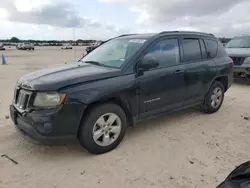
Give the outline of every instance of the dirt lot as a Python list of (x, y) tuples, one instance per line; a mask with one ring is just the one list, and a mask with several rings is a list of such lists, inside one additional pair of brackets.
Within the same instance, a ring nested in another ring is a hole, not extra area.
[(218, 113), (211, 115), (204, 114), (196, 109), (187, 110), (142, 123), (129, 130), (124, 140), (117, 149), (104, 155), (94, 156), (87, 153), (78, 145), (54, 147), (37, 146), (29, 143), (21, 138), (14, 129), (11, 120), (4, 117), (8, 114), (8, 107), (12, 100), (14, 87), (17, 80), (21, 75), (43, 68), (61, 65), (73, 60), (84, 52), (84, 48), (78, 48), (74, 50), (63, 51), (58, 48), (49, 48), (45, 47), (37, 49), (33, 52), (8, 49), (4, 52), (8, 65), (0, 66), (0, 155), (5, 154), (17, 161), (18, 165), (13, 163), (5, 157), (0, 157), (0, 188), (44, 188), (54, 187), (67, 188), (90, 187), (115, 188), (119, 187), (126, 188), (134, 187), (179, 188), (201, 188), (211, 188), (219, 184), (235, 166), (250, 159), (250, 122), (243, 117), (250, 117), (250, 85), (235, 83), (226, 94), (224, 104)]

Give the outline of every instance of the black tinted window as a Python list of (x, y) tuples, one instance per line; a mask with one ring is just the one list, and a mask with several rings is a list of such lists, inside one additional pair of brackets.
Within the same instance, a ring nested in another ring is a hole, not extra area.
[(192, 61), (201, 60), (201, 50), (199, 42), (199, 39), (185, 39), (183, 40), (184, 56), (184, 61), (187, 62)]
[(218, 42), (214, 40), (207, 39), (207, 47), (208, 55), (211, 59), (212, 58), (216, 57), (217, 53), (218, 46)]
[(205, 46), (204, 40), (202, 39), (200, 39), (200, 43), (202, 55), (202, 59), (206, 59), (207, 57), (207, 52)]
[(157, 68), (171, 66), (179, 64), (179, 49), (178, 40), (176, 39), (167, 39), (157, 43), (150, 47), (148, 51), (147, 52), (146, 56), (151, 56), (159, 61), (159, 67)]

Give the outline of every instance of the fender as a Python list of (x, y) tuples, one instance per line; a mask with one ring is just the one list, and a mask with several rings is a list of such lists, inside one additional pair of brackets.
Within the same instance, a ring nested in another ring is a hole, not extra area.
[(68, 88), (60, 90), (60, 92), (67, 93), (67, 101), (71, 101), (80, 102), (88, 106), (92, 104), (107, 101), (113, 100), (122, 105), (132, 116), (136, 116), (138, 111), (138, 105), (135, 84), (135, 78), (134, 74), (130, 74), (117, 77), (109, 78), (92, 82), (85, 83)]

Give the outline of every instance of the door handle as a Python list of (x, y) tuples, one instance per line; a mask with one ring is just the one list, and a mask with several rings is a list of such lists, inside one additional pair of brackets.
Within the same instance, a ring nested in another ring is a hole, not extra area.
[(184, 73), (184, 70), (177, 70), (173, 73), (176, 74), (180, 74)]

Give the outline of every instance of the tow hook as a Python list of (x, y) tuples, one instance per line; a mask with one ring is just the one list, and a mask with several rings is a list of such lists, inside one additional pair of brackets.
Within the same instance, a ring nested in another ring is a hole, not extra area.
[(24, 118), (27, 114), (27, 112), (23, 112), (22, 115)]
[(24, 111), (24, 112), (20, 114), (24, 117), (29, 113), (33, 111), (31, 110), (27, 110), (29, 111)]

